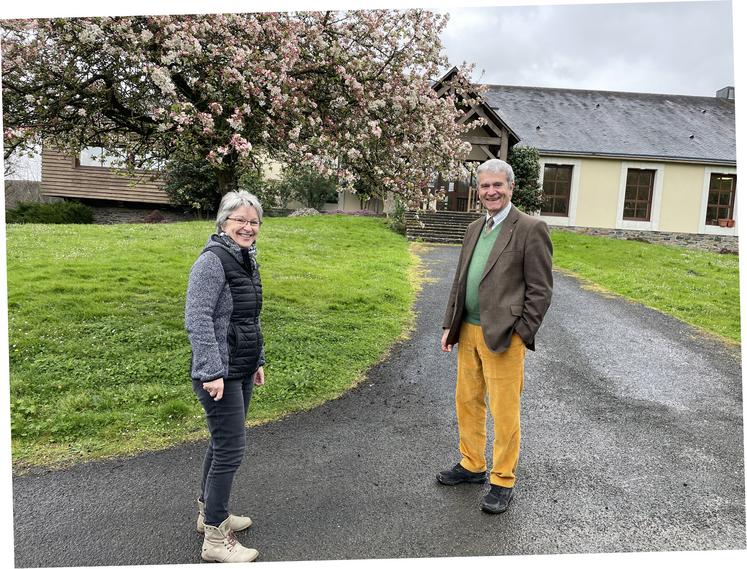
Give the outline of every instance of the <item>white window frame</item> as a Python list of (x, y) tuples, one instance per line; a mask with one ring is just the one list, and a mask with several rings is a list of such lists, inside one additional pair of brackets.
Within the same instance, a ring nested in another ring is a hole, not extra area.
[[(646, 230), (657, 231), (660, 223), (661, 197), (665, 172), (665, 165), (661, 163), (623, 161), (621, 163), (618, 202), (616, 216), (616, 229)], [(627, 174), (629, 169), (636, 169), (655, 170), (654, 179), (650, 221), (635, 221), (623, 219)]]
[[(99, 147), (84, 147), (78, 155), (78, 166), (85, 167), (113, 169), (125, 169), (127, 165), (127, 159), (124, 153)], [(161, 159), (154, 161), (154, 165), (146, 170), (152, 172), (163, 170), (165, 165), (165, 161)], [(146, 153), (145, 158), (152, 158), (151, 153)]]
[(545, 164), (553, 165), (572, 166), (572, 172), (571, 183), (567, 216), (554, 216), (538, 214), (538, 217), (543, 220), (549, 225), (562, 226), (575, 226), (576, 220), (578, 194), (581, 166), (581, 160), (576, 159), (558, 158), (548, 157), (544, 158), (540, 157), (540, 182), (544, 183)]
[(80, 166), (113, 169), (124, 168), (123, 161), (123, 156), (115, 151), (107, 150), (101, 147), (85, 147), (80, 153), (78, 157), (78, 162)]
[(714, 174), (720, 174), (737, 175), (737, 169), (733, 167), (706, 167), (704, 170), (704, 176), (702, 190), (700, 215), (699, 224), (699, 234), (734, 236), (738, 234), (738, 208), (737, 203), (738, 197), (738, 193), (735, 187), (734, 206), (733, 213), (735, 222), (734, 227), (729, 228), (709, 225), (706, 224), (706, 216), (711, 175)]

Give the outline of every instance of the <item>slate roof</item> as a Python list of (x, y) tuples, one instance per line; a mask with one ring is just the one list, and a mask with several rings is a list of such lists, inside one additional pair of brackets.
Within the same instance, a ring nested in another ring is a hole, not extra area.
[(736, 164), (734, 100), (710, 97), (581, 90), (512, 86), (486, 85), (485, 98), (492, 108), (521, 138), (520, 145), (534, 146), (543, 154), (622, 157), (724, 164)]

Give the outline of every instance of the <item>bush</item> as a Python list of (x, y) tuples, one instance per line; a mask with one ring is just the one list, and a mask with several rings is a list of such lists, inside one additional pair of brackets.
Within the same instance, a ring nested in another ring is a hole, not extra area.
[(540, 158), (538, 150), (533, 147), (515, 147), (511, 149), (507, 160), (512, 166), (515, 176), (515, 187), (513, 192), (512, 203), (525, 213), (533, 213), (541, 209), (543, 202), (542, 188), (539, 180), (540, 174)]
[(217, 176), (213, 167), (206, 161), (202, 159), (190, 159), (175, 157), (167, 163), (163, 173), (165, 183), (163, 189), (167, 193), (172, 204), (189, 207), (200, 212), (212, 212), (217, 211), (218, 205), (222, 197)]
[(406, 208), (403, 200), (398, 197), (395, 200), (394, 208), (388, 218), (389, 225), (392, 230), (403, 235), (406, 235), (406, 225), (405, 214)]
[[(208, 217), (218, 209), (223, 193), (219, 179), (221, 172), (201, 156), (176, 154), (168, 161), (163, 173), (164, 184), (163, 189), (167, 193), (172, 204), (180, 206), (185, 206)], [(239, 184), (232, 189), (242, 189), (256, 195), (263, 205), (268, 201), (272, 201), (268, 184), (264, 179), (261, 171), (249, 164), (241, 164), (236, 167)]]
[(6, 212), (6, 223), (70, 224), (93, 224), (93, 212), (91, 208), (75, 201), (65, 201), (57, 203), (23, 202), (18, 202), (17, 207)]
[(323, 176), (312, 169), (300, 166), (293, 166), (286, 170), (281, 181), (277, 183), (276, 193), (298, 201), (307, 208), (321, 210), (328, 201), (337, 199), (338, 187), (336, 179), (332, 176)]
[(160, 223), (166, 221), (165, 217), (160, 211), (156, 209), (157, 210), (153, 210), (144, 217), (144, 221), (147, 223)]

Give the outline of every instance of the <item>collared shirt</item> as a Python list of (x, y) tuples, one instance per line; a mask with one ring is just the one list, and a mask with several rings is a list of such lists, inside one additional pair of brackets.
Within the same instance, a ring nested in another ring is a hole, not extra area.
[[(505, 220), (509, 213), (512, 205), (510, 201), (505, 208), (493, 215), (493, 228), (499, 225)], [(489, 212), (486, 212), (486, 224), (490, 216)]]

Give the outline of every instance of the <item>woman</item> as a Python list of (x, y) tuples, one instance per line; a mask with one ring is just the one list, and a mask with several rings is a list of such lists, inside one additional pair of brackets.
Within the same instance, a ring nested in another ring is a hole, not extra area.
[(185, 322), (192, 349), (191, 373), (193, 388), (205, 411), (207, 423), (211, 436), (204, 462), (200, 497), (198, 501), (197, 530), (205, 533), (201, 557), (207, 561), (230, 562), (250, 562), (257, 557), (258, 551), (241, 546), (234, 533), (247, 528), (252, 524), (251, 518), (229, 514), (228, 505), (232, 483), (245, 451), (245, 420), (253, 388), (264, 383), (264, 350), (259, 318), (262, 302), (262, 290), (257, 261), (255, 244), (262, 222), (262, 207), (254, 195), (242, 190), (227, 193), (221, 201), (216, 221), (216, 233), (211, 235), (203, 251), (191, 269), (187, 292)]

